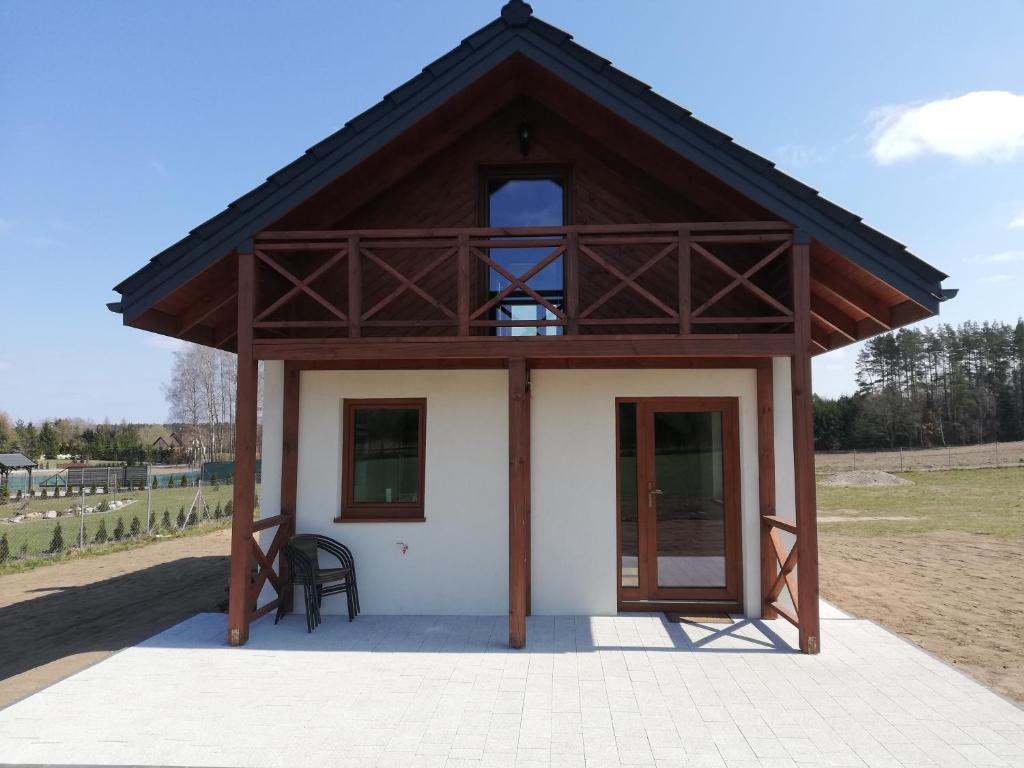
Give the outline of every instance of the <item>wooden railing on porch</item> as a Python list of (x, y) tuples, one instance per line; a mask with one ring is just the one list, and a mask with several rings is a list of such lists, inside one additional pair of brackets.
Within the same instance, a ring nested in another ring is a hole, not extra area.
[[(267, 274), (252, 322), (257, 337), (278, 338), (316, 334), (330, 338), (395, 335), (464, 336), (494, 333), (495, 328), (530, 328), (562, 335), (625, 333), (687, 335), (692, 333), (791, 332), (794, 320), (788, 278), (778, 291), (757, 282), (773, 272), (789, 277), (785, 265), (792, 248), (792, 228), (781, 221), (568, 226), (535, 228), (458, 228), (322, 231), (265, 231), (256, 238), (253, 248), (261, 270)], [(544, 315), (535, 319), (501, 319), (495, 310), (511, 298), (534, 302)], [(522, 248), (541, 250), (527, 270), (517, 274), (501, 264), (495, 253)], [(563, 284), (556, 299), (537, 287), (535, 277), (552, 268), (562, 268)], [(483, 276), (490, 272), (506, 284), (499, 290), (488, 290)], [(301, 297), (307, 308), (299, 312), (296, 303)]]

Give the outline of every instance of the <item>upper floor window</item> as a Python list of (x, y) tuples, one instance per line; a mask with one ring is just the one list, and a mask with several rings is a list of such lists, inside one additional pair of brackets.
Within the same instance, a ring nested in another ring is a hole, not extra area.
[[(512, 172), (486, 174), (486, 225), (492, 227), (536, 227), (561, 226), (566, 223), (567, 180), (565, 173), (532, 173)], [(494, 309), (491, 319), (511, 323), (532, 323), (528, 325), (499, 326), (496, 330), (497, 335), (558, 335), (562, 328), (552, 325), (532, 325), (538, 322), (551, 322), (557, 319), (550, 310), (525, 291), (517, 288), (509, 293)], [(529, 288), (555, 307), (562, 309), (564, 305), (564, 267), (562, 258), (558, 257), (524, 282)], [(552, 252), (550, 247), (521, 247), (517, 248), (490, 248), (490, 258), (512, 275), (519, 277), (527, 273)], [(487, 289), (489, 298), (496, 296), (510, 285), (509, 280), (496, 269), (490, 267), (487, 271)]]

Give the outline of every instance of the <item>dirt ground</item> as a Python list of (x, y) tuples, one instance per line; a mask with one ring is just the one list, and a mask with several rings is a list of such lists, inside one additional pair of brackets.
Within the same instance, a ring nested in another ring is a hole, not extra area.
[(867, 537), (822, 532), (819, 539), (821, 595), (849, 613), (872, 620), (905, 637), (1014, 700), (1024, 703), (1024, 664), (1020, 663), (1024, 645), (1024, 610), (1020, 602), (1024, 562), (1024, 543), (1018, 540), (1001, 540), (987, 535), (951, 531)]
[(5, 706), (132, 645), (196, 613), (216, 609), (226, 598), (230, 530), (219, 530), (208, 535), (187, 537), (130, 550), (68, 561), (0, 577), (0, 708)]

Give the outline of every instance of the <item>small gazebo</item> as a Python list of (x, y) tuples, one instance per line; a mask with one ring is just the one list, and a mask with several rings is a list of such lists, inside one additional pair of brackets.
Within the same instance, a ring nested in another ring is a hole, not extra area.
[(11, 471), (26, 469), (28, 472), (28, 490), (31, 495), (32, 488), (32, 471), (38, 465), (22, 453), (17, 452), (12, 453), (0, 453), (0, 485), (6, 485), (8, 480), (8, 476)]

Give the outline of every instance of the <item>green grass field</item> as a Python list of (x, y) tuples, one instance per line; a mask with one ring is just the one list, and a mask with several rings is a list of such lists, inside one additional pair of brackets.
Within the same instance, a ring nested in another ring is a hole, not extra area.
[[(851, 487), (818, 486), (819, 527), (823, 533), (867, 536), (920, 533), (943, 530), (982, 534), (1009, 540), (1024, 540), (1024, 468), (1008, 467), (938, 471), (909, 472), (898, 475), (912, 481), (913, 485), (897, 486)], [(842, 522), (826, 522), (830, 518), (843, 517)], [(864, 518), (909, 518), (872, 520)]]
[[(78, 544), (80, 518), (76, 515), (49, 519), (39, 519), (16, 524), (0, 523), (0, 535), (6, 534), (11, 557), (19, 556), (24, 543), (30, 556), (46, 551), (50, 545), (56, 523), (60, 523), (65, 547)], [(121, 516), (127, 533), (133, 517), (138, 517), (144, 532), (146, 523), (147, 491), (135, 491), (120, 494), (106, 494), (86, 495), (86, 507), (97, 506), (104, 500), (109, 502), (134, 498), (135, 502), (118, 510), (102, 513), (90, 513), (86, 515), (86, 538), (90, 543), (98, 528), (103, 519), (109, 537)], [(158, 527), (164, 511), (168, 509), (173, 526), (182, 505), (188, 512), (196, 493), (196, 487), (153, 490), (152, 505), (154, 524)], [(61, 512), (80, 502), (80, 495), (69, 499), (62, 496), (57, 499), (32, 499), (23, 511), (20, 504), (10, 504), (0, 508), (0, 518), (33, 511), (44, 512), (51, 509)], [(223, 485), (216, 487), (203, 487), (203, 494), (211, 513), (219, 502), (223, 507), (232, 496), (232, 485)]]

